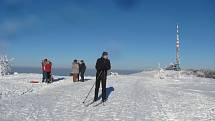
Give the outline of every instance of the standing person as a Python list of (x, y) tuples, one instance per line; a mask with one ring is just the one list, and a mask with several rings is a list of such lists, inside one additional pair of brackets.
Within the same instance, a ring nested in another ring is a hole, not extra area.
[(72, 65), (72, 69), (73, 81), (76, 82), (78, 81), (79, 67), (79, 65), (77, 60), (74, 60)]
[(78, 79), (76, 80), (80, 81), (80, 66), (81, 62), (79, 60), (77, 61), (79, 68), (79, 72), (77, 76)]
[(47, 61), (45, 65), (46, 81), (47, 83), (51, 83), (52, 81), (51, 75), (52, 67), (52, 62), (48, 61)]
[(46, 77), (45, 66), (45, 65), (47, 61), (47, 59), (42, 60), (42, 64), (41, 62), (42, 66), (42, 73), (43, 77), (42, 78), (42, 82), (45, 82)]
[(102, 102), (105, 102), (107, 97), (106, 96), (106, 83), (107, 75), (107, 71), (111, 69), (110, 59), (109, 61), (108, 57), (108, 53), (107, 52), (103, 52), (102, 57), (97, 60), (96, 65), (96, 71), (97, 69), (96, 77), (95, 92), (94, 102), (95, 101), (99, 100), (98, 99), (98, 96), (100, 84), (101, 81), (102, 84)]
[(81, 60), (79, 64), (79, 73), (81, 77), (81, 81), (84, 82), (84, 74), (86, 70), (86, 66), (83, 60)]

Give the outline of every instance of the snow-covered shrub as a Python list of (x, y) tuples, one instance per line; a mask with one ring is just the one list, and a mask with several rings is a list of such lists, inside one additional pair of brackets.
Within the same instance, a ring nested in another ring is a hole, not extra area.
[(117, 76), (120, 75), (116, 72), (110, 72), (110, 76)]
[(161, 68), (162, 69), (159, 69), (157, 73), (156, 73), (154, 77), (160, 79), (165, 79), (166, 78), (166, 74), (165, 70)]
[(11, 70), (10, 63), (10, 61), (6, 55), (2, 56), (0, 56), (0, 76), (2, 76), (10, 74)]
[(215, 71), (209, 70), (195, 70), (193, 71), (194, 75), (196, 75), (198, 77), (211, 78), (215, 79)]
[(165, 69), (160, 69), (159, 74), (159, 78), (162, 79), (166, 78), (166, 74), (164, 70)]

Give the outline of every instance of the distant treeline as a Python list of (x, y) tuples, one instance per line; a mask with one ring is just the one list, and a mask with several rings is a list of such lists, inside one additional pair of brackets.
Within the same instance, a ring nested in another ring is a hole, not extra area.
[(190, 74), (195, 75), (198, 77), (211, 78), (215, 79), (215, 71), (213, 70), (202, 70), (204, 69), (198, 70), (191, 69), (189, 70)]

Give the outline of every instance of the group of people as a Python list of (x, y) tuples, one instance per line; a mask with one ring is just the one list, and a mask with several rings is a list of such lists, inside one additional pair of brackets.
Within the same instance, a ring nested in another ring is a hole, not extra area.
[[(100, 82), (102, 85), (102, 100), (103, 102), (107, 100), (106, 93), (106, 85), (107, 75), (107, 71), (111, 69), (110, 59), (109, 61), (108, 57), (108, 53), (107, 52), (103, 52), (101, 58), (97, 59), (96, 66), (95, 66), (97, 73), (96, 71), (96, 75), (95, 90), (94, 101), (97, 101), (98, 99), (98, 95), (100, 86)], [(86, 70), (86, 66), (83, 60), (78, 61), (78, 60), (75, 59), (72, 64), (72, 71), (73, 81), (75, 82), (79, 81), (79, 76), (81, 76), (81, 80), (80, 81), (84, 82), (84, 74)], [(52, 62), (47, 59), (44, 59), (42, 62), (43, 78), (42, 82), (52, 83), (52, 78), (51, 74), (52, 70)]]
[[(79, 81), (84, 82), (84, 76), (86, 69), (86, 65), (84, 61), (82, 60), (79, 61), (75, 59), (72, 64), (72, 72), (73, 80), (74, 82), (78, 82)], [(80, 76), (81, 78), (82, 79), (79, 78)]]
[(52, 62), (49, 60), (48, 59), (44, 59), (43, 61), (42, 59), (42, 71), (43, 75), (42, 82), (49, 83), (51, 83), (53, 81), (52, 78), (51, 74), (52, 70)]

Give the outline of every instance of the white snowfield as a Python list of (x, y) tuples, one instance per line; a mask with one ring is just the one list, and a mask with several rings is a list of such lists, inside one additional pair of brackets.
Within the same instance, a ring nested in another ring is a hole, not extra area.
[(95, 81), (95, 77), (87, 77), (88, 81), (73, 83), (71, 77), (62, 77), (54, 76), (56, 82), (49, 84), (37, 83), (33, 84), (29, 81), (36, 80), (41, 80), (41, 75), (37, 74), (22, 74), (0, 77), (0, 121), (215, 121), (215, 80), (211, 79), (201, 78), (189, 75), (190, 76), (184, 74), (178, 75), (177, 72), (166, 71), (165, 75), (162, 79), (158, 78), (157, 73), (159, 71), (147, 71), (136, 74), (126, 75), (108, 76), (107, 89), (108, 101), (103, 104), (99, 105), (100, 101), (94, 103), (88, 106), (92, 100), (94, 95), (94, 89), (87, 100), (85, 106), (82, 102)]

